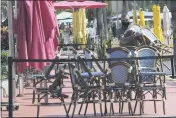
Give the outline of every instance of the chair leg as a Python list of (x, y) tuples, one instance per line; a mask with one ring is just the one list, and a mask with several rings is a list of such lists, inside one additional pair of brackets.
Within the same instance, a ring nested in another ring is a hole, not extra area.
[(114, 109), (114, 104), (112, 104), (112, 113), (115, 114)]
[(88, 106), (88, 102), (90, 101), (90, 95), (88, 98), (88, 101), (87, 101), (85, 110), (84, 115), (86, 115)]
[(38, 92), (38, 99), (37, 112), (37, 118), (39, 117), (40, 107), (40, 94)]
[(131, 109), (130, 102), (128, 102), (128, 106), (129, 114), (131, 114)]
[(144, 101), (142, 101), (142, 108), (144, 114)]
[(74, 101), (74, 106), (72, 114), (72, 118), (74, 117), (75, 110), (76, 108), (76, 104), (78, 96), (77, 94)]
[(68, 110), (67, 109), (65, 104), (64, 99), (65, 98), (61, 97), (61, 100), (63, 104), (66, 114), (66, 117), (69, 118)]
[(121, 110), (120, 114), (122, 114), (123, 110), (124, 102), (122, 99), (122, 103)]
[(163, 112), (165, 115), (165, 102), (163, 97)]
[(119, 114), (121, 111), (121, 102), (119, 100)]
[(132, 108), (131, 102), (129, 102), (129, 105), (132, 116), (134, 115)]
[(154, 99), (154, 108), (155, 114), (157, 112), (156, 109), (156, 101)]
[(35, 94), (36, 89), (35, 91), (36, 88), (35, 79), (33, 79), (33, 95), (32, 104), (34, 104), (35, 100), (35, 96), (36, 92)]
[(100, 108), (101, 116), (103, 116), (102, 108), (101, 97), (101, 92), (99, 95), (99, 99), (100, 103), (98, 104), (100, 104)]
[(133, 110), (134, 114), (136, 111), (138, 100), (136, 100), (134, 108), (134, 112)]
[(95, 93), (93, 91), (92, 95), (93, 93), (93, 101), (94, 113), (95, 117), (96, 115), (96, 108), (94, 100), (95, 102)]
[(74, 97), (74, 93), (73, 93), (71, 98), (71, 102), (68, 109), (68, 114), (69, 114), (71, 106), (72, 106), (72, 102)]
[(137, 102), (138, 98), (138, 89), (135, 93), (135, 97), (134, 97), (136, 101), (135, 104), (133, 113), (137, 112), (136, 111), (136, 109), (138, 101)]
[(80, 115), (82, 109), (82, 105), (83, 107), (84, 102), (82, 102), (78, 113)]
[(106, 96), (106, 92), (104, 92), (103, 95), (104, 102), (105, 104), (105, 108), (104, 115), (108, 114), (107, 113), (107, 103), (106, 99), (107, 101)]
[(85, 97), (84, 95), (84, 97), (81, 104), (78, 114), (80, 115), (82, 108), (83, 104), (85, 103), (88, 98), (88, 96)]
[(165, 86), (163, 92), (164, 90), (164, 96), (167, 101), (166, 93), (166, 89)]
[(113, 92), (112, 94), (113, 90), (110, 94), (110, 116), (112, 116), (112, 111), (113, 101), (112, 96)]
[(142, 103), (140, 99), (140, 115), (142, 115)]

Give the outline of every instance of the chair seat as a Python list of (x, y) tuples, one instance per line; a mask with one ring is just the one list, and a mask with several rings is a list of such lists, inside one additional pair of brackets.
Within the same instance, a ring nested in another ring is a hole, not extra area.
[[(100, 71), (101, 72), (91, 72), (91, 74), (95, 77), (100, 77), (106, 75), (104, 73)], [(85, 77), (89, 77), (89, 76), (88, 72), (85, 72), (80, 74), (82, 75), (80, 76)]]
[(166, 73), (162, 72), (139, 72), (139, 75), (166, 75)]

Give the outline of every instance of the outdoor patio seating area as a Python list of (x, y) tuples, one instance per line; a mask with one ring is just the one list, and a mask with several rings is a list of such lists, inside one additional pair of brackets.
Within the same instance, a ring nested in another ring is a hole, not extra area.
[[(173, 108), (176, 104), (173, 102), (176, 96), (176, 82), (170, 80), (167, 74), (163, 70), (161, 58), (135, 59), (131, 59), (134, 57), (160, 57), (159, 53), (157, 49), (149, 46), (142, 46), (133, 50), (133, 53), (126, 47), (111, 48), (107, 50), (107, 58), (103, 60), (100, 59), (95, 52), (87, 48), (79, 51), (71, 47), (66, 50), (68, 51), (62, 51), (55, 59), (59, 61), (54, 62), (48, 67), (46, 69), (45, 73), (31, 74), (25, 81), (29, 83), (30, 86), (24, 88), (24, 97), (17, 97), (16, 99), (20, 106), (19, 110), (13, 111), (14, 117), (23, 117), (26, 115), (30, 117), (85, 117), (83, 116), (92, 117), (107, 117), (111, 116), (113, 117), (120, 116), (129, 117), (152, 116), (174, 116), (175, 113)], [(7, 117), (8, 113), (5, 107), (3, 108), (2, 116)], [(66, 60), (69, 62), (60, 62)], [(170, 82), (175, 83), (175, 84), (170, 84)]]
[(2, 36), (1, 41), (1, 65), (1, 78), (2, 82), (1, 87), (1, 107), (2, 117), (7, 117), (11, 118), (16, 117), (62, 117), (67, 118), (88, 117), (92, 118), (97, 117), (170, 117), (176, 117), (175, 107), (176, 105), (176, 82), (175, 78), (176, 64), (175, 49), (176, 41), (175, 30), (172, 26), (172, 20), (176, 15), (173, 11), (169, 11), (173, 7), (169, 6), (171, 1), (164, 5), (165, 2), (141, 1), (113, 1), (104, 0), (100, 1), (90, 0), (66, 0), (62, 1), (58, 0), (30, 1), (26, 0), (20, 1), (2, 1), (2, 19), (1, 32)]

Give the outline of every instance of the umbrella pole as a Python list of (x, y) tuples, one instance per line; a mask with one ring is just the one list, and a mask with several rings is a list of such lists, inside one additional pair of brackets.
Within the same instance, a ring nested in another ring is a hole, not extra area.
[[(10, 59), (12, 60), (9, 59), (9, 62), (10, 60), (12, 65), (9, 64), (10, 67), (8, 67), (10, 71), (9, 72), (9, 101), (7, 102), (10, 102), (6, 105), (8, 105), (9, 114), (9, 118), (12, 118), (13, 116), (13, 109), (15, 105), (16, 97), (16, 86), (15, 82), (16, 84), (15, 79), (15, 67), (12, 61), (14, 60)], [(9, 46), (9, 57), (10, 57), (14, 58), (15, 56), (15, 51), (14, 53), (15, 49), (14, 41), (13, 32), (13, 8), (12, 1), (7, 1), (8, 13), (8, 30)]]

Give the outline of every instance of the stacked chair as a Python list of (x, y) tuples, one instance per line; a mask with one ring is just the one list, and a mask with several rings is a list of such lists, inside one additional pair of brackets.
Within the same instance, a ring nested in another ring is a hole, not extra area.
[[(131, 83), (133, 79), (132, 73), (133, 71), (132, 65), (131, 67), (130, 62), (132, 61), (126, 60), (114, 60), (108, 62), (110, 70), (108, 78), (107, 77), (108, 81), (106, 83), (105, 87), (107, 91), (110, 101), (110, 115), (112, 115), (112, 111), (114, 114), (114, 110), (113, 105), (115, 103), (119, 103), (119, 113), (123, 114), (122, 113), (123, 111), (123, 107), (125, 102), (128, 103), (128, 108), (129, 114), (133, 114), (132, 106), (131, 103), (132, 99), (131, 95), (132, 93), (131, 88), (133, 83)], [(131, 57), (131, 51), (124, 47), (116, 47), (118, 48), (114, 48), (110, 49), (107, 51), (109, 56), (107, 57), (111, 59), (116, 58), (126, 58)]]
[[(102, 87), (101, 84), (102, 84), (101, 81), (105, 76), (105, 72), (104, 74), (103, 70), (99, 64), (98, 67), (100, 67), (100, 71), (98, 71), (94, 68), (92, 63), (91, 61), (87, 61), (85, 62), (86, 59), (92, 59), (92, 55), (88, 53), (90, 53), (91, 52), (87, 49), (85, 49), (84, 52), (84, 57), (76, 56), (75, 56), (76, 58), (75, 59), (79, 60), (77, 63), (76, 61), (74, 66), (70, 64), (69, 65), (70, 75), (72, 82), (73, 88), (73, 92), (72, 100), (75, 100), (73, 97), (74, 95), (75, 87), (74, 87), (76, 83), (75, 84), (75, 79), (80, 79), (81, 77), (86, 85), (84, 87), (88, 86), (89, 89), (88, 90), (93, 92), (90, 92), (86, 93), (88, 97), (89, 98), (85, 98), (84, 92), (83, 91), (81, 95), (80, 93), (80, 97), (82, 100), (78, 115), (79, 114), (80, 114), (84, 103), (86, 103), (85, 112), (84, 110), (84, 114), (85, 116), (87, 111), (88, 105), (88, 103), (93, 103), (94, 115), (96, 115), (96, 112), (95, 103), (100, 103), (100, 107), (101, 115), (103, 115), (102, 110), (101, 99), (101, 95), (102, 93), (100, 92)], [(76, 72), (79, 73), (80, 76), (76, 76), (77, 78), (74, 77), (73, 69), (75, 69), (80, 70)], [(69, 107), (68, 112), (69, 112), (72, 105), (72, 101)], [(72, 116), (74, 116), (74, 108), (73, 111)], [(86, 99), (86, 102), (83, 100)], [(87, 55), (85, 54), (86, 52), (87, 54)], [(82, 91), (84, 89), (83, 87)], [(76, 102), (78, 100), (74, 101)], [(97, 94), (98, 92), (98, 96)], [(94, 90), (95, 89), (97, 90)]]
[[(101, 95), (101, 86), (100, 86), (93, 84), (92, 83), (94, 78), (91, 78), (91, 76), (85, 78), (84, 71), (84, 73), (81, 73), (73, 64), (69, 63), (69, 67), (71, 80), (73, 89), (73, 93), (71, 98), (71, 102), (68, 109), (68, 112), (70, 112), (70, 109), (72, 105), (74, 105), (72, 115), (73, 118), (74, 116), (75, 111), (76, 107), (76, 104), (79, 103), (81, 104), (81, 106), (79, 110), (79, 114), (80, 114), (82, 107), (83, 104), (86, 103), (86, 108), (84, 114), (85, 115), (86, 115), (87, 107), (88, 107), (88, 103), (93, 103), (94, 107), (94, 113), (96, 116), (96, 112), (95, 103), (99, 103), (100, 105), (100, 110), (102, 115)], [(97, 95), (97, 99), (95, 99), (95, 94)]]
[[(163, 105), (163, 112), (165, 115), (165, 102), (166, 96), (165, 83), (165, 79), (166, 73), (163, 72), (162, 64), (161, 59), (153, 58), (151, 57), (160, 57), (160, 54), (157, 49), (154, 48), (149, 46), (144, 46), (137, 48), (135, 52), (135, 57), (147, 57), (149, 58), (136, 60), (136, 82), (136, 101), (135, 105), (134, 112), (136, 111), (136, 107), (138, 102), (140, 103), (140, 113), (141, 115), (144, 111), (144, 101), (153, 101), (154, 103), (154, 108), (156, 114), (156, 101), (162, 101)], [(146, 97), (147, 94), (151, 95), (151, 98)]]

